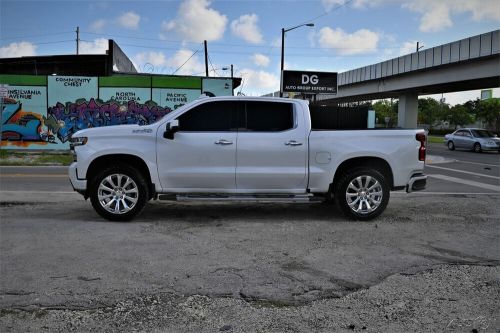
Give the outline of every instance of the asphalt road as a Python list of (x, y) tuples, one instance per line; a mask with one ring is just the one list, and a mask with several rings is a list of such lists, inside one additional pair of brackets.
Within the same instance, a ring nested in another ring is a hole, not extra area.
[(469, 332), (473, 329), (493, 332), (499, 327), (500, 269), (499, 191), (498, 154), (475, 154), (471, 152), (450, 152), (431, 145), (431, 158), (426, 172), (431, 176), (428, 190), (420, 193), (393, 193), (387, 210), (375, 222), (350, 222), (334, 207), (323, 204), (250, 204), (151, 202), (139, 218), (129, 223), (113, 223), (102, 220), (82, 197), (71, 190), (64, 168), (0, 168), (0, 332), (77, 331), (245, 332), (420, 331)]
[(442, 144), (431, 144), (429, 148), (429, 153), (431, 156), (426, 166), (425, 172), (429, 177), (427, 188), (425, 192), (456, 193), (500, 193), (500, 154), (496, 152), (491, 152), (475, 153), (470, 151), (460, 150), (450, 151)]

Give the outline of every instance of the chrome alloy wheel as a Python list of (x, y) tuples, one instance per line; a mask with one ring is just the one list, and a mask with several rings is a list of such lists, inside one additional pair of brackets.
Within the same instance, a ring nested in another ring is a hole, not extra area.
[(349, 184), (346, 190), (346, 200), (348, 205), (355, 213), (362, 214), (367, 214), (376, 210), (382, 202), (383, 192), (382, 186), (378, 180), (368, 175), (362, 175), (353, 179)]
[(138, 200), (139, 193), (137, 185), (132, 178), (123, 174), (112, 174), (103, 179), (99, 185), (98, 190), (98, 199), (102, 207), (109, 212), (113, 214), (124, 214), (133, 209)]

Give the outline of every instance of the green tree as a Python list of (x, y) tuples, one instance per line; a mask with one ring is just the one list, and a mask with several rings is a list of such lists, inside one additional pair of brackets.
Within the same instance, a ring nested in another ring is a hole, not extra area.
[(391, 101), (387, 100), (379, 100), (372, 105), (372, 109), (374, 110), (379, 124), (385, 124), (385, 118), (388, 117), (390, 118), (390, 124), (394, 124), (397, 123), (397, 107), (395, 112), (393, 106), (391, 103)]
[(418, 99), (418, 120), (420, 124), (426, 124), (432, 127), (436, 121), (442, 120), (446, 119), (449, 109), (449, 105), (443, 102), (440, 102), (432, 98), (428, 97), (429, 98)]
[(474, 117), (470, 112), (468, 108), (464, 105), (457, 104), (449, 109), (448, 118), (450, 124), (455, 125), (455, 129), (459, 126), (463, 127), (468, 124), (474, 122)]
[(469, 113), (475, 115), (477, 115), (480, 103), (480, 99), (478, 97), (477, 99), (468, 101), (463, 104), (468, 110)]
[(492, 98), (485, 100), (481, 100), (477, 111), (477, 115), (487, 123), (489, 127), (497, 131), (500, 129), (500, 98)]

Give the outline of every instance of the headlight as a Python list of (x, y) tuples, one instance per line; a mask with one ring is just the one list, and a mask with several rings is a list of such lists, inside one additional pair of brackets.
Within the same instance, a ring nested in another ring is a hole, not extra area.
[(70, 148), (77, 146), (85, 145), (87, 143), (88, 139), (87, 137), (72, 137), (70, 140)]

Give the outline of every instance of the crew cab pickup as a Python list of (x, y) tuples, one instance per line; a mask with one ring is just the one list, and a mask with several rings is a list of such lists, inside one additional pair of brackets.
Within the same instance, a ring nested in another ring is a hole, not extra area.
[(387, 206), (391, 190), (417, 191), (425, 188), (427, 176), (423, 174), (426, 150), (424, 129), (316, 130), (312, 125), (307, 101), (275, 98), (227, 97), (199, 98), (173, 111), (155, 123), (147, 125), (123, 125), (86, 129), (73, 134), (70, 143), (76, 159), (69, 169), (70, 180), (74, 189), (90, 200), (97, 213), (106, 219), (118, 221), (130, 220), (142, 211), (150, 199), (249, 201), (315, 201), (336, 202), (341, 211), (351, 219), (366, 220), (379, 216)]

